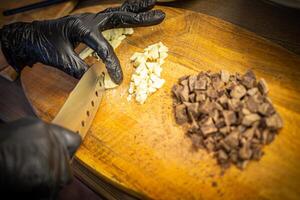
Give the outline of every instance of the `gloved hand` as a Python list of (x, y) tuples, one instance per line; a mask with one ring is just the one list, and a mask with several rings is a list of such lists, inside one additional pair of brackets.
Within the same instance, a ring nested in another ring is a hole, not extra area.
[(80, 135), (73, 133), (58, 126), (45, 123), (37, 119), (30, 118), (26, 119), (21, 119), (8, 124), (4, 124), (0, 126), (0, 191), (3, 198), (4, 193), (9, 194), (9, 197), (15, 196), (22, 197), (22, 199), (40, 199), (44, 197), (51, 199), (55, 197), (60, 188), (72, 180), (72, 173), (69, 165), (69, 161), (81, 143), (81, 139)]
[(0, 32), (0, 39), (3, 53), (11, 66), (19, 73), (26, 65), (32, 66), (35, 62), (40, 62), (60, 69), (76, 78), (80, 78), (87, 69), (87, 64), (74, 52), (74, 48), (81, 42), (86, 44), (95, 51), (104, 63), (112, 80), (117, 84), (121, 83), (123, 76), (119, 61), (111, 46), (104, 38), (100, 31), (115, 28), (122, 28), (142, 26), (149, 26), (160, 23), (164, 19), (165, 15), (162, 11), (156, 10), (148, 11), (155, 5), (155, 0), (128, 0), (120, 7), (107, 9), (96, 14), (88, 13), (73, 15), (68, 16), (54, 20), (36, 21), (29, 23), (18, 22), (4, 26)]

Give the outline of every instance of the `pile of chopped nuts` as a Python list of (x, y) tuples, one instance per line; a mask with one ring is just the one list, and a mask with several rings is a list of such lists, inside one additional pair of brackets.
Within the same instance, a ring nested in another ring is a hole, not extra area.
[(222, 168), (226, 168), (233, 164), (242, 170), (250, 160), (259, 160), (263, 154), (262, 149), (263, 146), (272, 142), (279, 129), (283, 126), (282, 119), (276, 111), (267, 95), (269, 89), (264, 79), (257, 80), (254, 73), (250, 70), (243, 75), (238, 74), (232, 75), (223, 70), (219, 73), (201, 72), (197, 75), (183, 76), (179, 81), (172, 89), (174, 100), (174, 111), (177, 124), (188, 124), (189, 128), (187, 134), (192, 139), (193, 147), (197, 149), (205, 149), (209, 152), (213, 152), (218, 162)]
[(147, 97), (158, 90), (164, 85), (165, 81), (161, 76), (162, 69), (161, 65), (163, 64), (168, 55), (168, 49), (162, 42), (158, 42), (160, 43), (153, 44), (144, 49), (144, 51), (140, 53), (138, 52), (134, 53), (130, 59), (134, 66), (135, 70), (132, 75), (130, 85), (128, 91), (129, 94), (126, 100), (130, 101), (134, 97), (136, 101), (142, 104), (146, 101)]

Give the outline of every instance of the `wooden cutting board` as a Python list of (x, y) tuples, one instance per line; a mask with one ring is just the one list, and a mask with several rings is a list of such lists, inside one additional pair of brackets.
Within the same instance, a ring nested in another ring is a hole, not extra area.
[[(126, 189), (154, 199), (248, 199), (300, 199), (300, 137), (299, 133), (300, 113), (300, 58), (294, 54), (254, 34), (234, 25), (213, 17), (185, 10), (163, 7), (159, 7), (167, 13), (166, 19), (161, 25), (145, 28), (136, 28), (134, 34), (126, 39), (116, 51), (122, 65), (124, 73), (124, 81), (121, 86), (116, 89), (106, 92), (89, 132), (86, 137), (76, 155), (78, 161), (89, 170), (90, 174), (107, 179), (118, 184)], [(268, 82), (270, 89), (270, 96), (276, 108), (284, 120), (284, 127), (274, 142), (264, 148), (265, 154), (259, 162), (252, 161), (243, 172), (232, 166), (221, 176), (221, 170), (213, 157), (203, 150), (196, 152), (191, 150), (191, 140), (185, 136), (185, 130), (175, 123), (172, 109), (171, 88), (178, 78), (184, 75), (197, 73), (203, 70), (219, 71), (225, 69), (233, 73), (237, 72), (242, 73), (249, 68), (253, 69), (257, 76), (263, 78)], [(33, 69), (27, 68), (22, 72), (22, 83), (26, 94), (33, 108), (39, 117), (47, 121), (51, 121), (57, 113), (77, 81), (57, 70), (37, 64)], [(141, 51), (147, 46), (161, 40), (169, 49), (169, 55), (163, 67), (162, 77), (166, 80), (166, 84), (157, 92), (147, 99), (144, 105), (126, 101), (128, 87), (133, 68), (129, 60), (133, 53)], [(91, 11), (95, 12), (104, 8), (100, 6), (91, 8), (86, 8), (77, 12)], [(97, 183), (93, 182), (92, 186), (97, 189)]]

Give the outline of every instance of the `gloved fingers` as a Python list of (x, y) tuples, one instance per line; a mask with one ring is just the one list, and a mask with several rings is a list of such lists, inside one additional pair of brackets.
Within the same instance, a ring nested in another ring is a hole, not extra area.
[(105, 65), (107, 70), (110, 77), (114, 83), (119, 84), (122, 82), (123, 78), (123, 73), (120, 64), (119, 60), (116, 55), (111, 45), (110, 45), (99, 31), (95, 31), (85, 36), (83, 42), (95, 51), (102, 60)]
[(117, 12), (106, 15), (109, 15), (106, 21), (105, 20), (105, 24), (101, 24), (100, 27), (101, 30), (105, 30), (115, 28), (122, 28), (137, 27), (141, 27), (155, 25), (161, 23), (165, 17), (165, 13), (163, 11), (159, 10), (151, 10), (151, 11), (140, 13), (121, 12)]
[(81, 137), (80, 135), (56, 125), (49, 124), (50, 128), (54, 135), (58, 138), (59, 142), (62, 142), (65, 146), (68, 151), (70, 159), (71, 158), (72, 158), (76, 151), (79, 147), (82, 141)]
[(154, 6), (156, 2), (156, 0), (126, 0), (122, 5), (120, 9), (123, 11), (130, 12), (138, 13), (140, 12), (144, 12), (152, 9)]
[(150, 10), (153, 8), (156, 2), (156, 0), (127, 0), (119, 7), (113, 8), (109, 8), (101, 12), (102, 13), (114, 12), (119, 11), (123, 11), (136, 13), (143, 12)]
[[(51, 165), (49, 180), (53, 180), (53, 183), (49, 185), (53, 185), (53, 194), (55, 194), (65, 185), (71, 182), (73, 177), (69, 159), (72, 157), (76, 150), (80, 146), (81, 138), (79, 134), (76, 134), (59, 126), (51, 124), (48, 124), (48, 131), (51, 138), (52, 143), (55, 145), (55, 149), (52, 149), (52, 152), (48, 156), (51, 161)], [(49, 184), (52, 181), (48, 181)]]
[[(60, 162), (58, 163), (59, 167), (57, 170), (58, 176), (57, 182), (56, 186), (57, 186), (56, 190), (58, 191), (62, 188), (61, 187), (66, 185), (70, 183), (73, 179), (72, 169), (71, 169), (69, 160), (68, 159), (69, 157), (68, 152), (62, 150), (60, 153), (60, 159), (59, 157)], [(77, 135), (79, 135), (78, 133)]]
[[(59, 65), (58, 68), (70, 75), (76, 78), (76, 79), (80, 79), (83, 75), (88, 69), (88, 65), (72, 50), (70, 51), (69, 51), (65, 58), (63, 64), (62, 62), (60, 67)], [(53, 64), (52, 66), (54, 66)]]

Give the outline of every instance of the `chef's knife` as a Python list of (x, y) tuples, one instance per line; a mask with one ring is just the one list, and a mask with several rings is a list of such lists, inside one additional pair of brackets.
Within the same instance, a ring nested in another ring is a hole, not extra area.
[[(72, 91), (64, 104), (52, 122), (53, 123), (78, 133), (84, 138), (93, 120), (101, 102), (104, 91), (111, 88), (117, 87), (117, 85), (112, 82), (109, 76), (103, 63), (101, 62), (97, 62), (88, 69), (88, 70), (83, 76)], [(83, 59), (88, 56), (84, 51), (78, 55)]]

